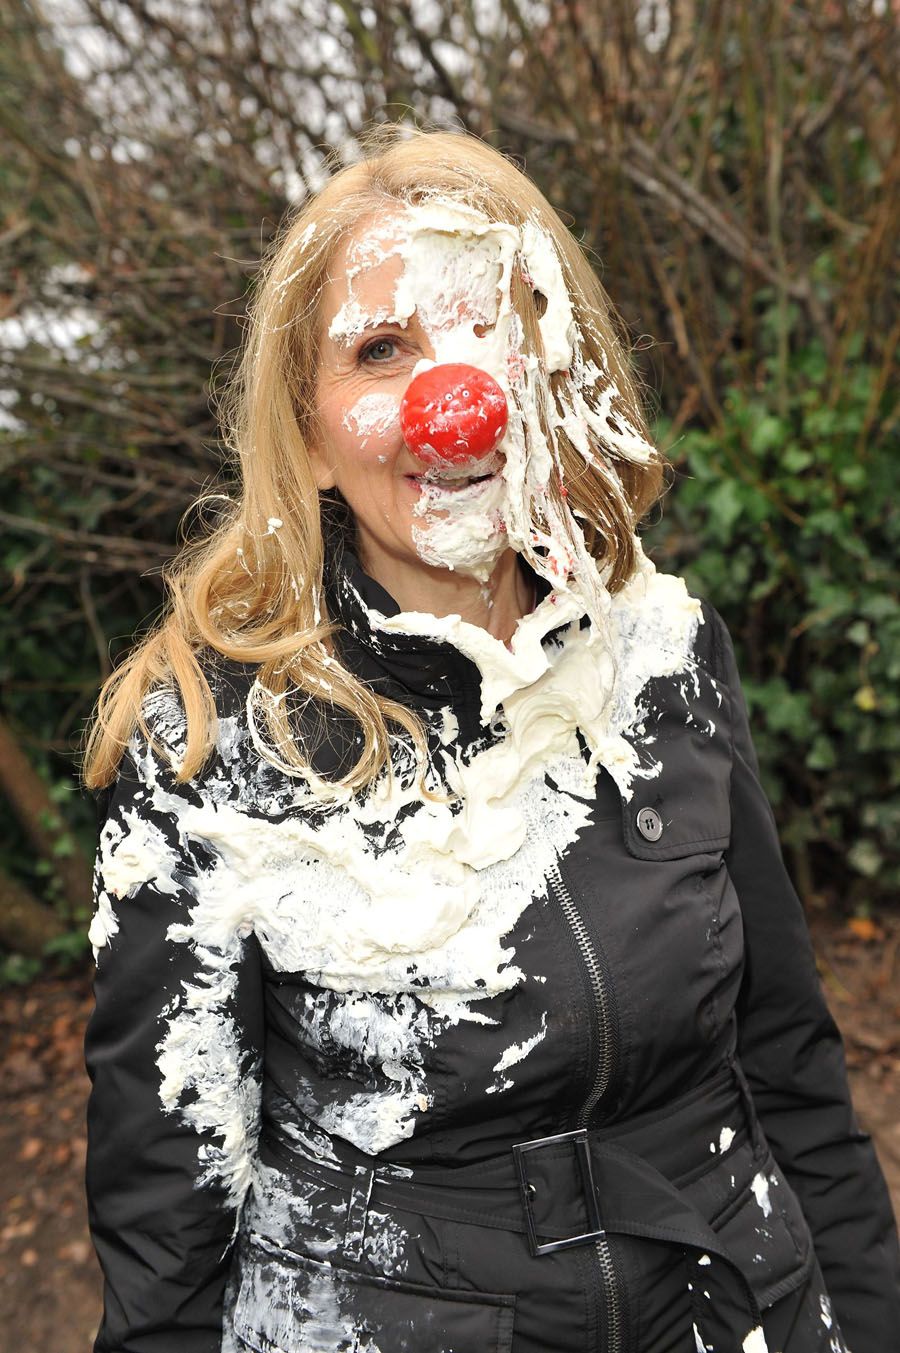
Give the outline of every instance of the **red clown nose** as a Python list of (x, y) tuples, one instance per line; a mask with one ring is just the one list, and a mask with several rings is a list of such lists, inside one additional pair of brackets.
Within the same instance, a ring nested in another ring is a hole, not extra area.
[(496, 447), (506, 429), (508, 414), (506, 397), (498, 383), (485, 371), (467, 364), (448, 363), (434, 366), (422, 372), (410, 382), (400, 407), (400, 424), (404, 441), (415, 456), (427, 465), (459, 464), (484, 458)]

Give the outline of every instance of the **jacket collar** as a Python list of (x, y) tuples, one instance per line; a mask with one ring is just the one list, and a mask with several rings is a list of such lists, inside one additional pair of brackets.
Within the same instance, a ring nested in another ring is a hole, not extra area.
[[(456, 645), (439, 636), (400, 628), (385, 628), (383, 622), (402, 615), (400, 607), (387, 590), (364, 571), (357, 555), (353, 519), (348, 505), (336, 492), (322, 497), (322, 522), (325, 545), (324, 593), (329, 616), (341, 627), (335, 639), (343, 664), (383, 694), (425, 712), (436, 712), (449, 705), (458, 721), (461, 740), (468, 743), (483, 732), (481, 705), (482, 682), (479, 666)], [(534, 574), (537, 599), (542, 602), (551, 590), (545, 580)], [(552, 619), (548, 619), (544, 643), (556, 632)]]
[(341, 627), (335, 638), (343, 664), (383, 694), (425, 712), (439, 710), (450, 704), (460, 724), (461, 734), (465, 723), (472, 738), (480, 728), (480, 676), (477, 665), (450, 643), (433, 636), (378, 629), (374, 618), (392, 618), (401, 614), (400, 606), (385, 588), (364, 571), (357, 554), (352, 514), (344, 500), (335, 494), (322, 499), (322, 519), (325, 548), (324, 592), (329, 617)]

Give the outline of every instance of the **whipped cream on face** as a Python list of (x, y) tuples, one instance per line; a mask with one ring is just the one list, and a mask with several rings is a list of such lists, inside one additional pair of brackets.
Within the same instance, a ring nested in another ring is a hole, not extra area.
[[(436, 201), (404, 208), (353, 245), (348, 256), (347, 278), (350, 295), (329, 326), (329, 337), (349, 341), (380, 323), (406, 324), (415, 313), (434, 350), (434, 364), (465, 363), (488, 371), (510, 399), (509, 362), (520, 346), (521, 327), (509, 301), (512, 271), (521, 243), (519, 231), (508, 225), (494, 223), (464, 204)], [(436, 468), (423, 478), (415, 513), (423, 519), (413, 534), (422, 560), (487, 581), (508, 543), (505, 516), (506, 493), (502, 473), (478, 484), (485, 468), (474, 463), (462, 473), (458, 467)], [(393, 306), (367, 313), (354, 293), (355, 277), (397, 255), (402, 265), (394, 290)], [(467, 492), (460, 491), (459, 481), (467, 479)]]
[[(489, 372), (506, 395), (511, 417), (499, 448), (501, 467), (489, 480), (477, 462), (465, 470), (470, 492), (449, 494), (447, 484), (460, 478), (459, 468), (443, 467), (424, 477), (415, 512), (423, 521), (413, 534), (422, 560), (488, 581), (502, 552), (510, 545), (557, 588), (575, 587), (596, 619), (603, 609), (594, 566), (584, 546), (582, 534), (566, 504), (549, 487), (562, 478), (559, 436), (564, 434), (589, 465), (625, 497), (613, 464), (595, 449), (599, 439), (615, 459), (646, 461), (655, 453), (639, 429), (628, 424), (613, 377), (584, 356), (584, 337), (576, 324), (558, 253), (550, 236), (532, 219), (520, 226), (492, 221), (475, 209), (455, 201), (436, 199), (402, 208), (351, 247), (347, 270), (349, 297), (331, 322), (330, 337), (349, 341), (380, 323), (406, 324), (414, 312), (433, 346), (435, 364), (463, 362)], [(355, 278), (395, 256), (401, 261), (392, 304), (368, 314), (355, 294)], [(513, 306), (511, 282), (518, 271), (543, 299), (537, 320), (543, 354), (526, 352), (521, 321)]]
[(457, 473), (444, 479), (437, 475), (422, 478), (420, 496), (413, 511), (424, 518), (426, 525), (413, 531), (417, 549), (424, 562), (468, 574), (484, 582), (489, 579), (499, 558), (508, 546), (504, 517), (506, 489), (502, 476), (496, 472), (484, 478), (475, 476), (464, 479)]
[(381, 392), (370, 392), (359, 399), (344, 417), (343, 422), (346, 427), (359, 435), (362, 447), (366, 446), (369, 437), (382, 435), (399, 425), (399, 402), (395, 396)]

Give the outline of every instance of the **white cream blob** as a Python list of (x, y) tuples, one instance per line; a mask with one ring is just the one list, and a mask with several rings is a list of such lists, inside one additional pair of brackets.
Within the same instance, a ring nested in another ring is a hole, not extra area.
[[(572, 627), (583, 612), (573, 591), (551, 592), (534, 612), (520, 620), (509, 647), (478, 626), (453, 615), (441, 618), (409, 611), (389, 618), (370, 610), (370, 620), (376, 630), (427, 635), (453, 644), (477, 665), (481, 678), (481, 718), (486, 723), (501, 706), (511, 736), (479, 756), (478, 785), (497, 772), (494, 766), (515, 767), (511, 777), (534, 768), (552, 745), (555, 754), (570, 753), (580, 731), (590, 747), (589, 784), (602, 764), (610, 773), (626, 798), (631, 796), (633, 779), (656, 775), (656, 763), (640, 760), (631, 741), (622, 735), (637, 723), (641, 693), (652, 678), (685, 671), (700, 615), (700, 606), (679, 578), (657, 573), (638, 547), (638, 567), (627, 584), (608, 603), (604, 631)], [(549, 630), (569, 625), (558, 650), (542, 642)]]
[(753, 1178), (751, 1182), (751, 1189), (764, 1217), (769, 1217), (772, 1212), (772, 1205), (769, 1190), (769, 1182), (760, 1171)]
[[(282, 1260), (274, 1246), (265, 1261), (246, 1263), (242, 1269), (242, 1280), (234, 1314), (235, 1331), (225, 1328), (221, 1353), (230, 1353), (251, 1347), (241, 1335), (246, 1334), (256, 1342), (262, 1337), (265, 1349), (278, 1353), (300, 1348), (305, 1353), (334, 1353), (336, 1349), (363, 1350), (367, 1353), (390, 1353), (373, 1338), (365, 1320), (352, 1314), (352, 1302), (348, 1311), (347, 1276), (323, 1260), (318, 1269), (297, 1271), (288, 1259)], [(234, 1342), (233, 1333), (237, 1334), (240, 1344)]]
[(498, 1062), (493, 1068), (495, 1072), (502, 1072), (522, 1061), (546, 1036), (546, 1022), (547, 1016), (545, 1011), (542, 1018), (542, 1028), (530, 1038), (519, 1044), (513, 1044), (508, 1047)]
[(104, 881), (105, 890), (117, 898), (125, 897), (141, 884), (150, 883), (161, 893), (174, 894), (179, 889), (174, 874), (178, 861), (175, 853), (158, 827), (136, 808), (123, 811), (119, 820), (107, 822), (100, 834), (99, 847), (99, 865)]
[(228, 1011), (236, 986), (235, 969), (239, 959), (239, 936), (233, 935), (225, 951), (207, 950), (202, 953), (204, 971), (202, 981), (185, 987), (157, 1049), (161, 1105), (170, 1112), (178, 1111), (182, 1121), (206, 1141), (199, 1151), (200, 1171), (196, 1186), (217, 1181), (225, 1183), (229, 1205), (239, 1207), (250, 1182), (259, 1114), (261, 1088), (257, 1076), (250, 1074), (240, 1047), (240, 1032)]
[(566, 287), (558, 254), (550, 237), (532, 221), (527, 221), (521, 230), (521, 256), (524, 272), (545, 303), (544, 313), (539, 315), (538, 324), (544, 350), (544, 363), (548, 372), (564, 371), (569, 367), (574, 357), (577, 332), (570, 298)]
[(158, 827), (137, 809), (129, 809), (122, 813), (118, 820), (110, 819), (104, 825), (99, 838), (95, 875), (96, 910), (87, 934), (96, 959), (99, 952), (119, 930), (119, 921), (114, 908), (114, 900), (129, 897), (137, 887), (149, 884), (162, 894), (175, 895), (179, 886), (174, 876), (177, 865), (177, 856)]
[(110, 943), (113, 937), (118, 933), (119, 921), (110, 896), (102, 887), (95, 886), (94, 895), (96, 908), (88, 930), (88, 939), (91, 945), (95, 962), (97, 961), (101, 950)]
[(498, 560), (508, 546), (504, 515), (506, 488), (500, 473), (487, 479), (458, 486), (453, 479), (443, 482), (438, 478), (424, 481), (414, 512), (425, 519), (425, 525), (414, 527), (414, 540), (423, 562), (462, 572), (485, 583), (491, 576)]
[(372, 436), (382, 436), (399, 426), (400, 403), (396, 396), (382, 392), (371, 392), (362, 396), (353, 406), (344, 417), (343, 422), (348, 429), (356, 432), (360, 439), (361, 446), (365, 447)]

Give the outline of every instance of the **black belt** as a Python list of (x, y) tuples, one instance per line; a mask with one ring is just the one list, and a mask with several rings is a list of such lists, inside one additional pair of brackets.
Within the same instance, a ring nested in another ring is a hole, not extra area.
[[(558, 1134), (517, 1142), (509, 1142), (482, 1161), (440, 1166), (411, 1159), (401, 1163), (363, 1153), (346, 1142), (331, 1138), (341, 1158), (331, 1165), (312, 1157), (274, 1127), (263, 1131), (259, 1149), (271, 1152), (284, 1166), (341, 1190), (356, 1189), (358, 1180), (371, 1175), (373, 1201), (417, 1214), (556, 1239), (577, 1238), (572, 1226), (567, 1227), (562, 1215), (575, 1209), (583, 1223), (593, 1217), (592, 1205), (585, 1206), (584, 1199), (602, 1186), (598, 1170), (616, 1198), (619, 1191), (602, 1162), (620, 1158), (623, 1152), (676, 1192), (694, 1183), (702, 1191), (704, 1178), (720, 1158), (707, 1152), (703, 1143), (715, 1138), (723, 1124), (731, 1126), (733, 1147), (748, 1143), (755, 1118), (748, 1115), (745, 1089), (730, 1068), (659, 1111), (641, 1115), (610, 1127)], [(715, 1216), (718, 1199), (703, 1202), (704, 1215)], [(583, 1187), (592, 1170), (594, 1189)], [(592, 1225), (580, 1226), (582, 1235), (596, 1228)], [(603, 1199), (603, 1214), (609, 1214), (609, 1204)], [(617, 1205), (615, 1216), (625, 1215)]]
[(747, 1279), (708, 1221), (729, 1199), (718, 1152), (707, 1152), (725, 1122), (730, 1126), (732, 1157), (753, 1158), (753, 1116), (748, 1117), (743, 1081), (730, 1070), (663, 1109), (605, 1130), (577, 1130), (513, 1143), (486, 1161), (459, 1166), (397, 1165), (350, 1149), (344, 1169), (335, 1169), (298, 1153), (290, 1141), (268, 1135), (261, 1141), (285, 1166), (348, 1193), (348, 1217), (375, 1204), (433, 1218), (525, 1234), (534, 1257), (599, 1241), (610, 1235), (648, 1239), (721, 1259), (755, 1324), (760, 1320), (758, 1304)]
[[(532, 1255), (540, 1256), (618, 1235), (672, 1244), (701, 1256), (714, 1256), (723, 1261), (738, 1289), (754, 1324), (759, 1324), (759, 1307), (746, 1275), (733, 1259), (715, 1231), (688, 1196), (645, 1159), (612, 1142), (597, 1142), (585, 1129), (521, 1143), (513, 1147), (526, 1230)], [(589, 1225), (576, 1225), (575, 1232), (546, 1239), (555, 1228), (552, 1218), (563, 1212), (584, 1217)], [(580, 1211), (572, 1206), (573, 1182), (580, 1193)], [(548, 1199), (543, 1218), (539, 1210), (542, 1195)], [(567, 1156), (570, 1163), (568, 1171), (562, 1164)]]

